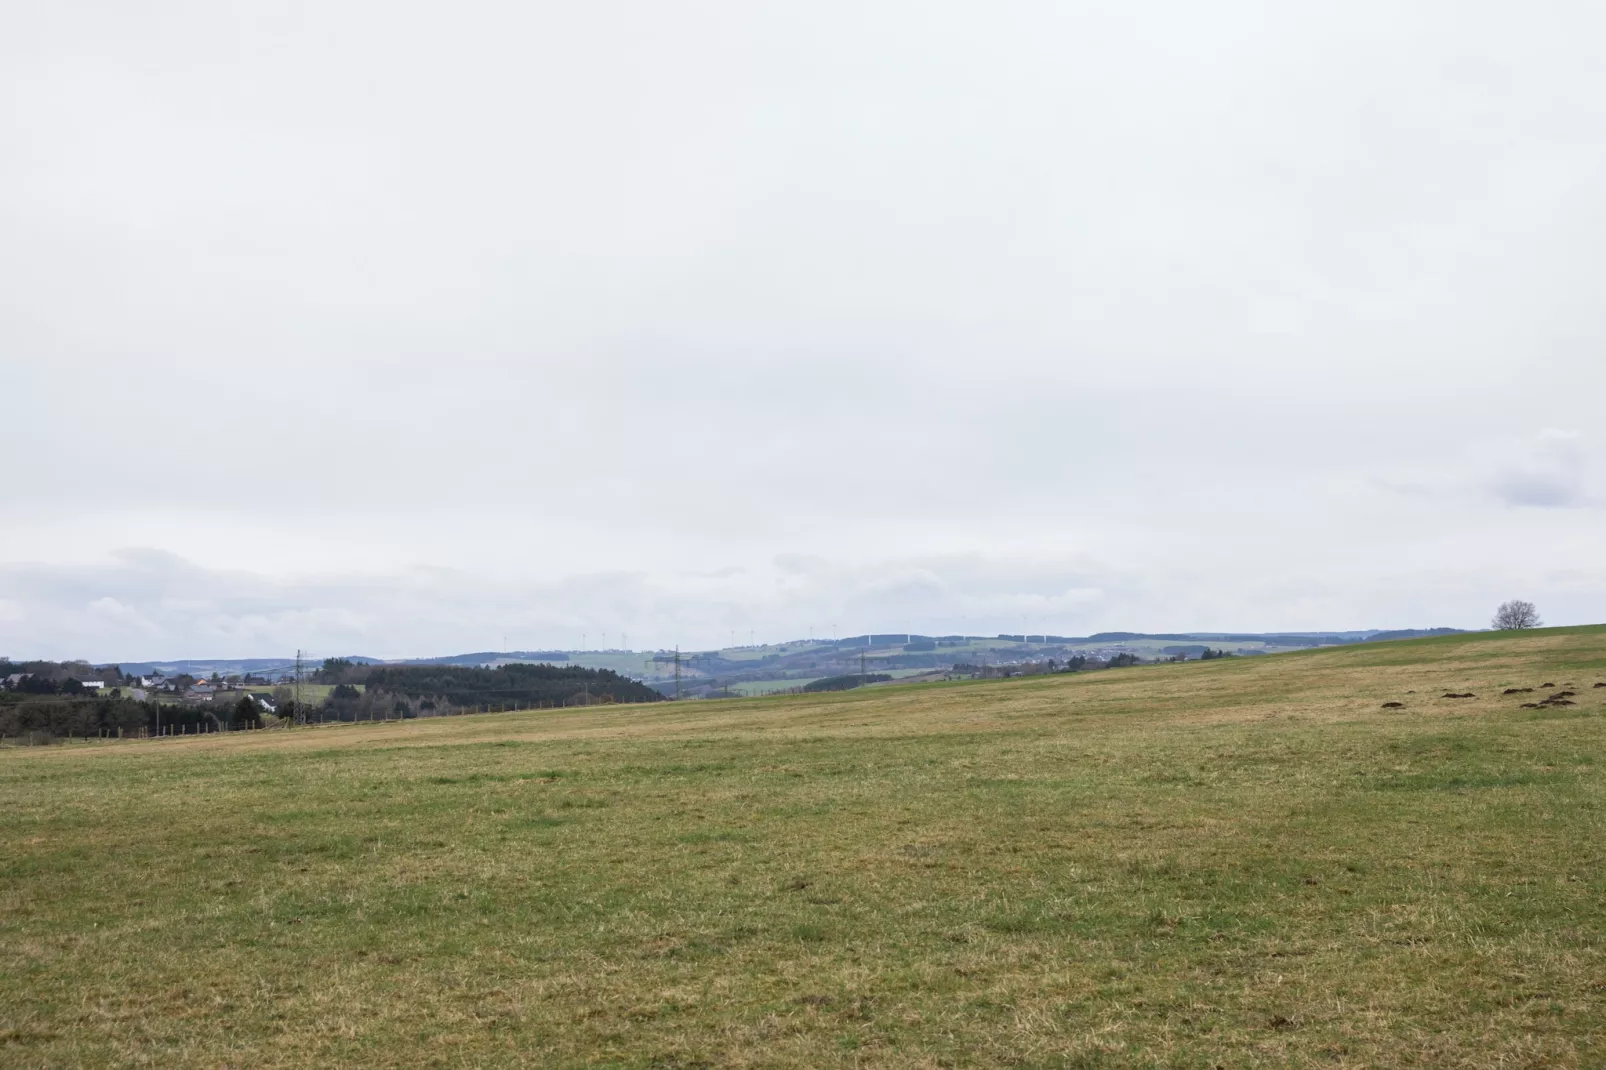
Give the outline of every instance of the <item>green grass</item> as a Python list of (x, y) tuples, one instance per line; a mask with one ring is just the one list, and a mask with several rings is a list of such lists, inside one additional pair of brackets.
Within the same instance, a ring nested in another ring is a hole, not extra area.
[[(820, 1067), (1598, 1066), (1606, 1062), (1606, 715), (1606, 630), (1569, 628), (1519, 637), (1481, 635), (1059, 677), (882, 687), (847, 693), (368, 724), (220, 737), (0, 750), (0, 1065)], [(1578, 706), (1533, 712), (1500, 689), (1574, 683)]]
[[(328, 684), (316, 684), (302, 683), (301, 688), (302, 701), (315, 704), (325, 702), (336, 685)], [(358, 692), (366, 692), (366, 684), (352, 685)], [(276, 688), (267, 688), (257, 687), (250, 690), (271, 692)], [(274, 685), (288, 687), (293, 693), (294, 685)]]

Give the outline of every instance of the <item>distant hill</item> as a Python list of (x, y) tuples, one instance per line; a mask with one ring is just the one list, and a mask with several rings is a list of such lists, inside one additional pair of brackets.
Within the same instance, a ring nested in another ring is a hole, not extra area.
[[(101, 664), (117, 664), (125, 673), (137, 675), (150, 675), (158, 673), (166, 675), (188, 674), (195, 676), (210, 676), (215, 672), (225, 676), (234, 674), (274, 676), (295, 671), (295, 658), (226, 659), (187, 659), (109, 662)], [(347, 660), (361, 664), (377, 664), (378, 659), (355, 656)], [(306, 659), (303, 663), (305, 669), (310, 672), (321, 664), (321, 660)]]
[(1369, 642), (1416, 638), (1455, 634), (1465, 634), (1465, 630), (1452, 628), (1433, 628), (1431, 629), (1408, 629), (1379, 632), (1369, 635), (1364, 641)]
[[(840, 639), (802, 640), (697, 655), (697, 671), (687, 662), (687, 678), (717, 676), (731, 683), (766, 675), (759, 667), (803, 678), (852, 669), (860, 651), (894, 650), (898, 656), (877, 664), (889, 668), (941, 667), (954, 659), (946, 649), (984, 644), (1021, 644), (1027, 655), (1035, 648), (1043, 656), (1061, 656), (1051, 648), (1107, 648), (1132, 643), (1195, 645), (1254, 644), (1268, 651), (1366, 643), (1463, 633), (1461, 629), (1438, 627), (1419, 629), (1371, 629), (1338, 631), (1249, 633), (1216, 631), (1158, 633), (1107, 631), (1079, 637), (1048, 634), (999, 634), (995, 636), (935, 635), (912, 633), (869, 633)], [(426, 658), (387, 660), (351, 654), (342, 659), (358, 666), (394, 665), (487, 668), (518, 664), (569, 665), (582, 658), (594, 666), (606, 665), (624, 677), (660, 679), (672, 677), (666, 658), (644, 670), (642, 660), (631, 651), (514, 650), (482, 651)], [(112, 662), (128, 674), (261, 675), (272, 679), (295, 670), (293, 658), (147, 660)], [(320, 667), (322, 658), (302, 662), (309, 673)], [(993, 653), (1009, 657), (1018, 656), (1001, 646)]]
[[(1441, 627), (1426, 629), (1372, 630), (1329, 632), (1231, 633), (1225, 632), (1153, 633), (1121, 632), (1103, 632), (1080, 638), (1052, 636), (1045, 637), (1049, 643), (1075, 644), (1143, 640), (1233, 642), (1260, 642), (1272, 646), (1309, 647), (1412, 638), (1460, 633), (1465, 630)], [(1019, 640), (1019, 636), (999, 637)]]
[(562, 651), (519, 651), (505, 652), (484, 651), (472, 653), (420, 659), (407, 659), (385, 664), (416, 665), (455, 665), (479, 667), (518, 663), (562, 663), (570, 660), (570, 653)]

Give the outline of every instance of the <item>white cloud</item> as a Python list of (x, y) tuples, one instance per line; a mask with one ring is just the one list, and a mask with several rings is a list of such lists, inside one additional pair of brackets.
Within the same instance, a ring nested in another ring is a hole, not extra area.
[(534, 4), (471, 0), (449, 20), (416, 0), (350, 0), (311, 23), (238, 20), (222, 5), (0, 4), (0, 266), (7, 484), (0, 508), (0, 646), (46, 653), (438, 652), (471, 647), (565, 645), (619, 630), (656, 645), (841, 630), (993, 631), (1481, 624), (1500, 598), (1550, 591), (1547, 620), (1603, 619), (1592, 585), (1528, 575), (1523, 561), (1594, 575), (1601, 443), (1535, 428), (1595, 426), (1606, 377), (1597, 281), (1606, 275), (1603, 12), (1585, 6), (1359, 0), (1344, 5), (955, 3), (770, 5)]

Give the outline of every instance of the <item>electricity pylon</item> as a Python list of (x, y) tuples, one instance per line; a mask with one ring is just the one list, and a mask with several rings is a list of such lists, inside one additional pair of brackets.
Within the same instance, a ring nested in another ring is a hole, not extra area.
[(677, 646), (672, 655), (657, 654), (651, 660), (659, 664), (673, 664), (675, 681), (675, 699), (679, 700), (681, 696), (681, 667), (683, 663), (687, 664), (706, 659), (706, 655), (682, 654)]

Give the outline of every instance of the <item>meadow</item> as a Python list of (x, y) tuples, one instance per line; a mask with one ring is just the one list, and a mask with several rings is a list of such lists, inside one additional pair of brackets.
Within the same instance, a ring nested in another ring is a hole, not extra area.
[[(0, 749), (0, 1066), (1088, 1067), (1581, 1067), (1606, 1065), (1606, 687), (1606, 627), (1463, 636), (1071, 675), (872, 688), (856, 692), (502, 714), (131, 742)], [(1501, 694), (1543, 684), (1576, 691), (1572, 706), (1521, 709), (1544, 694)]]

